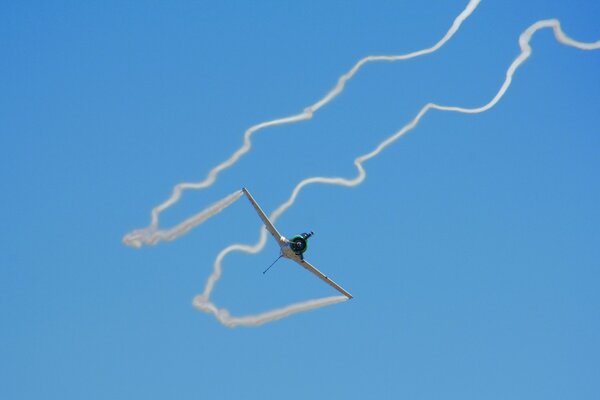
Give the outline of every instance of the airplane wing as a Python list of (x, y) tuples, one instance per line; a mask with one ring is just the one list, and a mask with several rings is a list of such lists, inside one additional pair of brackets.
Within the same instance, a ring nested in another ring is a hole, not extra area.
[(242, 188), (242, 190), (249, 200), (255, 209), (261, 219), (265, 223), (266, 228), (280, 245), (286, 242), (285, 237), (280, 234), (271, 222), (255, 200), (246, 188)]
[(329, 285), (333, 287), (349, 299), (354, 297), (340, 286), (330, 279), (311, 264), (304, 260), (294, 260), (299, 264), (306, 269), (314, 274)]

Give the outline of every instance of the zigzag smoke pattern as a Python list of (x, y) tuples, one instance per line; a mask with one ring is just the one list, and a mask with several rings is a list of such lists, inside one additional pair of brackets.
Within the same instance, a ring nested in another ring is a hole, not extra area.
[[(330, 102), (344, 90), (345, 85), (366, 63), (374, 61), (393, 61), (404, 60), (435, 52), (451, 38), (479, 4), (480, 0), (471, 0), (466, 7), (456, 18), (451, 27), (442, 39), (430, 48), (399, 56), (369, 56), (358, 61), (350, 71), (340, 77), (336, 86), (323, 98), (299, 114), (258, 124), (251, 127), (244, 133), (244, 144), (228, 159), (212, 169), (205, 180), (197, 183), (184, 183), (176, 185), (170, 198), (152, 210), (151, 223), (148, 227), (128, 233), (123, 239), (125, 244), (135, 247), (140, 247), (144, 244), (153, 245), (162, 240), (173, 240), (215, 215), (239, 199), (243, 194), (240, 190), (233, 193), (176, 226), (166, 230), (158, 230), (158, 218), (160, 213), (177, 202), (184, 190), (208, 188), (213, 184), (221, 171), (234, 165), (240, 157), (251, 149), (251, 135), (261, 129), (271, 126), (293, 123), (312, 118), (314, 112)], [(363, 164), (376, 156), (406, 133), (415, 128), (426, 114), (431, 110), (435, 110), (471, 114), (482, 113), (495, 106), (508, 90), (515, 72), (530, 56), (532, 52), (530, 40), (539, 29), (552, 28), (556, 42), (582, 50), (600, 50), (600, 41), (588, 43), (577, 41), (569, 37), (563, 32), (557, 19), (549, 19), (536, 22), (526, 29), (519, 37), (520, 53), (507, 69), (504, 82), (491, 100), (480, 107), (469, 108), (428, 103), (422, 107), (413, 119), (399, 130), (382, 141), (375, 149), (356, 158), (354, 162), (358, 174), (353, 178), (331, 177), (313, 177), (302, 180), (296, 185), (287, 201), (282, 204), (270, 215), (270, 219), (274, 222), (293, 205), (298, 195), (304, 187), (314, 184), (324, 184), (351, 187), (359, 185), (367, 178)], [(210, 301), (210, 296), (221, 275), (223, 259), (231, 252), (258, 253), (264, 248), (267, 238), (266, 229), (261, 229), (258, 242), (254, 245), (232, 244), (221, 251), (216, 257), (211, 275), (207, 279), (204, 291), (193, 299), (193, 304), (197, 309), (212, 314), (224, 325), (229, 327), (242, 326), (256, 326), (297, 313), (348, 300), (345, 296), (335, 296), (311, 300), (293, 304), (262, 313), (240, 317), (231, 316), (226, 309), (218, 307)]]

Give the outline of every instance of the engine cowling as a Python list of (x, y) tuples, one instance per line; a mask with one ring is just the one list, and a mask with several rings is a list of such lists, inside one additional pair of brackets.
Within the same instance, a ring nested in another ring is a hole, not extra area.
[(290, 245), (295, 254), (300, 255), (307, 251), (308, 245), (307, 234), (303, 234), (301, 235), (297, 235), (290, 239)]

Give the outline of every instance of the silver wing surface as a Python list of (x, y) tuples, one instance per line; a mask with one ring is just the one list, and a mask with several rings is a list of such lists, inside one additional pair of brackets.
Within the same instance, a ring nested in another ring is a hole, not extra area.
[(294, 260), (299, 264), (306, 269), (314, 274), (329, 285), (337, 290), (349, 299), (354, 297), (340, 286), (330, 279), (311, 264), (304, 260)]
[(263, 222), (265, 224), (266, 228), (280, 245), (286, 243), (285, 237), (280, 234), (271, 222), (255, 200), (246, 188), (242, 188), (242, 190), (249, 200)]

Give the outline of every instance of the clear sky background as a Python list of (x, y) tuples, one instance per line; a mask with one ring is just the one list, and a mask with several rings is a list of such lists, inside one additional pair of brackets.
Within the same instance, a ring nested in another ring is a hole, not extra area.
[[(497, 106), (480, 116), (431, 112), (417, 128), (365, 165), (368, 176), (363, 185), (355, 188), (309, 186), (277, 225), (287, 235), (314, 229), (307, 258), (354, 294), (356, 299), (253, 328), (228, 329), (191, 306), (192, 298), (202, 290), (217, 252), (232, 242), (255, 243), (261, 224), (245, 199), (178, 240), (136, 250), (122, 245), (123, 234), (148, 225), (150, 209), (168, 197), (175, 183), (202, 180), (210, 169), (239, 147), (244, 129), (259, 122), (297, 113), (323, 96), (358, 59), (371, 54), (400, 54), (428, 47), (439, 40), (468, 1), (429, 2), (357, 1), (321, 2), (3, 2), (0, 6), (0, 224), (0, 398), (5, 399), (333, 399), (596, 399), (600, 397), (600, 51), (586, 52), (558, 44), (547, 29), (532, 40), (533, 55), (517, 73), (512, 86)], [(254, 149), (209, 190), (186, 194), (180, 204), (164, 213), (163, 227), (177, 223), (234, 190), (246, 185), (268, 212), (286, 200), (298, 180), (315, 175), (354, 177), (352, 160), (406, 124), (426, 102), (472, 107), (484, 104), (496, 93), (512, 60), (518, 55), (518, 34), (538, 19), (559, 18), (566, 33), (581, 42), (600, 40), (600, 2), (590, 1), (483, 1), (452, 40), (437, 53), (407, 62), (369, 64), (349, 83), (344, 93), (309, 121), (262, 131), (253, 136)], [(282, 261), (265, 276), (260, 273), (278, 254), (272, 242), (260, 255), (230, 255), (212, 299), (238, 316), (337, 293), (291, 262)]]

